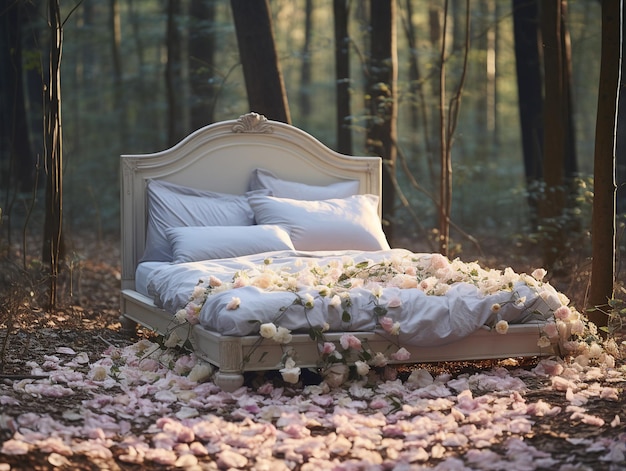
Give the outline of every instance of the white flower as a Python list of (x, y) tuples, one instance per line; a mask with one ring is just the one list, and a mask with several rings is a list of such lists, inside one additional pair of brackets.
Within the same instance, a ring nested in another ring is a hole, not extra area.
[(534, 278), (538, 281), (542, 281), (545, 276), (547, 273), (547, 271), (546, 270), (542, 268), (538, 268), (533, 271), (531, 275)]
[(357, 373), (361, 376), (365, 376), (369, 373), (370, 369), (370, 367), (366, 362), (362, 361), (356, 361), (355, 364), (356, 369)]
[(399, 335), (401, 325), (400, 322), (394, 322), (394, 323), (389, 333), (392, 335)]
[(305, 308), (310, 309), (314, 307), (314, 300), (313, 296), (309, 293), (305, 293), (303, 301), (304, 303)]
[(187, 319), (187, 312), (185, 309), (181, 309), (177, 311), (174, 317), (177, 323), (181, 324), (185, 322)]
[(282, 327), (278, 327), (276, 332), (273, 337), (273, 340), (277, 342), (277, 343), (286, 344), (290, 342), (291, 342), (292, 338), (291, 332), (289, 329)]
[(276, 335), (277, 331), (277, 328), (275, 324), (271, 323), (265, 323), (260, 326), (259, 334), (264, 338), (272, 338)]
[(383, 367), (387, 365), (388, 361), (388, 360), (385, 355), (381, 352), (376, 352), (370, 361), (371, 365), (375, 367)]
[(213, 373), (213, 367), (207, 363), (202, 362), (195, 364), (189, 373), (188, 378), (191, 381), (200, 383), (206, 381)]
[(508, 330), (509, 326), (508, 322), (505, 320), (501, 320), (496, 323), (495, 329), (497, 333), (502, 334), (506, 334)]
[(335, 294), (331, 299), (329, 303), (329, 306), (331, 306), (335, 308), (337, 308), (341, 306), (341, 298), (338, 296), (340, 295)]
[(229, 310), (235, 310), (239, 308), (241, 302), (240, 298), (236, 297), (232, 297), (229, 303), (227, 304), (226, 309)]
[(279, 370), (282, 376), (284, 381), (291, 384), (296, 384), (299, 380), (300, 373), (301, 371), (299, 367), (295, 366), (295, 362), (292, 357), (288, 357), (285, 362), (285, 367)]
[(498, 303), (494, 303), (491, 307), (491, 311), (495, 313), (497, 312), (501, 309), (501, 305)]
[(540, 336), (537, 342), (537, 346), (541, 348), (546, 348), (550, 347), (551, 343), (550, 339), (547, 336), (543, 335), (541, 336)]
[(172, 348), (176, 347), (179, 343), (183, 341), (176, 331), (174, 329), (169, 335), (165, 341), (163, 345), (167, 348)]

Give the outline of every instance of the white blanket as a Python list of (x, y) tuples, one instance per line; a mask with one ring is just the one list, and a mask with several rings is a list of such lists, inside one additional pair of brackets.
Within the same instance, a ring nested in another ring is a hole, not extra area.
[[(394, 322), (400, 344), (420, 346), (440, 345), (458, 340), (485, 326), (494, 327), (498, 321), (521, 323), (546, 321), (561, 304), (561, 297), (549, 284), (529, 275), (515, 273), (511, 270), (485, 270), (476, 264), (448, 260), (437, 254), (414, 254), (402, 248), (376, 252), (272, 252), (236, 258), (166, 265), (155, 269), (148, 278), (148, 290), (157, 305), (174, 314), (185, 307), (193, 297), (199, 306), (199, 322), (208, 329), (229, 336), (257, 335), (261, 324), (272, 323), (296, 332), (309, 332), (313, 328), (332, 332), (377, 331), (387, 334), (380, 326)], [(197, 302), (198, 292), (209, 292), (204, 301)]]

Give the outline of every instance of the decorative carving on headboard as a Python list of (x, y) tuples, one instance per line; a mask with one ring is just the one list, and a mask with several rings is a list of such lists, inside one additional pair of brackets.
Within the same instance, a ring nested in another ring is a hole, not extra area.
[(266, 117), (257, 113), (252, 112), (240, 116), (237, 120), (236, 124), (233, 125), (232, 131), (235, 133), (272, 133), (273, 131), (272, 125), (270, 125)]
[(132, 187), (130, 182), (133, 176), (137, 170), (137, 158), (127, 158), (122, 159), (122, 173), (125, 183), (127, 196), (128, 195), (132, 194)]

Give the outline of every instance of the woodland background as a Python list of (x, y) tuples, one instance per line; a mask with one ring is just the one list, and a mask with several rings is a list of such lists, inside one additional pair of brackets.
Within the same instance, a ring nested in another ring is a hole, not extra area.
[[(517, 61), (514, 14), (518, 9), (550, 4), (533, 0), (457, 1), (408, 0), (395, 2), (398, 80), (395, 85), (397, 113), (397, 188), (390, 220), (394, 227), (392, 243), (430, 251), (437, 249), (439, 193), (440, 71), (443, 62), (449, 96), (461, 89), (459, 111), (452, 145), (451, 256), (480, 257), (515, 267), (545, 262), (545, 247), (552, 231), (566, 235), (551, 268), (571, 276), (587, 276), (590, 267), (594, 152), (602, 38), (602, 2), (574, 0), (560, 2), (568, 88), (566, 180), (564, 190), (572, 204), (553, 222), (537, 221), (534, 204), (545, 188), (540, 171), (529, 179), (520, 118), (519, 86), (535, 71)], [(68, 265), (72, 263), (73, 240), (88, 234), (98, 239), (119, 237), (119, 155), (163, 150), (201, 126), (251, 111), (241, 59), (231, 1), (218, 0), (118, 0), (98, 1), (57, 1), (63, 29), (63, 53), (60, 71), (63, 145), (63, 230), (68, 248)], [(332, 148), (346, 152), (338, 142), (335, 20), (338, 6), (347, 14), (348, 90), (351, 106), (349, 116), (350, 154), (371, 154), (366, 135), (374, 117), (367, 106), (373, 32), (369, 2), (320, 0), (273, 0), (268, 3), (277, 61), (283, 78), (290, 121)], [(45, 140), (42, 136), (43, 99), (51, 45), (48, 2), (7, 0), (0, 9), (1, 32), (0, 55), (0, 207), (3, 211), (0, 244), (6, 248), (21, 240), (23, 254), (40, 254), (41, 243), (24, 235), (42, 233), (45, 217)], [(618, 138), (617, 165), (618, 189), (624, 167)], [(545, 41), (528, 41), (541, 55)], [(534, 164), (540, 167), (552, 157), (538, 155)], [(536, 71), (544, 75), (542, 61)]]

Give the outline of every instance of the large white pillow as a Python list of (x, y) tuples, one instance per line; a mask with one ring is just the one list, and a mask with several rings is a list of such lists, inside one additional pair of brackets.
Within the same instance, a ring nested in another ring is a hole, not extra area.
[(297, 200), (270, 196), (253, 195), (248, 198), (258, 224), (280, 225), (288, 231), (294, 246), (297, 250), (309, 251), (324, 250), (360, 250), (367, 251), (386, 250), (390, 248), (382, 229), (377, 210), (379, 198), (374, 195), (354, 195), (347, 198), (312, 201)]
[(355, 180), (351, 180), (333, 183), (325, 186), (319, 186), (281, 179), (268, 170), (257, 168), (252, 172), (249, 184), (249, 190), (269, 190), (272, 196), (283, 198), (288, 198), (300, 200), (322, 200), (338, 198), (343, 198), (358, 194), (359, 190), (359, 182)]
[(253, 226), (227, 226), (181, 227), (169, 228), (165, 231), (173, 251), (173, 262), (177, 263), (198, 261), (212, 259), (229, 258), (279, 250), (295, 250), (287, 232), (279, 226), (267, 225), (255, 225)]
[(254, 214), (247, 200), (247, 196), (232, 195), (196, 189), (158, 180), (150, 180), (147, 184), (147, 224), (146, 247), (141, 261), (171, 261), (173, 256), (171, 247), (164, 230), (171, 227), (194, 226), (245, 226), (254, 224)]

